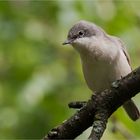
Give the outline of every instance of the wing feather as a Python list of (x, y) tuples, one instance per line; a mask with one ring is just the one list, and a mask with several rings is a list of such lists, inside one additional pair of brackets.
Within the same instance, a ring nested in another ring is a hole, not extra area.
[(130, 66), (132, 70), (130, 59), (130, 57), (127, 51), (126, 47), (124, 43), (120, 38), (113, 36), (108, 35), (110, 36), (108, 37), (112, 37), (111, 38), (119, 43), (124, 54), (125, 55), (129, 65), (130, 65)]
[(128, 53), (124, 43), (118, 38), (118, 40), (125, 55), (130, 66), (131, 66), (130, 57)]

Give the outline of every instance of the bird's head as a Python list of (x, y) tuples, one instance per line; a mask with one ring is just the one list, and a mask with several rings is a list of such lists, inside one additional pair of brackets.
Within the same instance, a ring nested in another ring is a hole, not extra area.
[(80, 50), (84, 48), (85, 48), (85, 49), (89, 47), (92, 42), (93, 46), (94, 44), (93, 45), (95, 39), (95, 44), (97, 39), (97, 38), (103, 34), (105, 32), (101, 29), (99, 29), (101, 28), (92, 23), (85, 21), (83, 21), (83, 20), (78, 22), (69, 30), (68, 34), (67, 39), (63, 44), (63, 45), (70, 44), (75, 48), (79, 50), (80, 48)]

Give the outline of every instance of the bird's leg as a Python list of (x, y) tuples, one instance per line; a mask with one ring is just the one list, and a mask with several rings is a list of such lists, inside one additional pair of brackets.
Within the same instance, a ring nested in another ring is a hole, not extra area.
[(69, 108), (80, 109), (84, 106), (86, 105), (87, 101), (73, 101), (75, 102), (71, 102), (68, 104)]

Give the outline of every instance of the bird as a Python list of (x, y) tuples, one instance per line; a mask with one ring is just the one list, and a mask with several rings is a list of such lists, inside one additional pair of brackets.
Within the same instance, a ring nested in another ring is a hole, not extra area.
[[(81, 21), (76, 22), (70, 29), (68, 33), (67, 38), (63, 45), (68, 45), (66, 44), (72, 45), (73, 48), (79, 53), (81, 61), (84, 77), (87, 84), (87, 85), (91, 91), (97, 93), (102, 91), (106, 89), (110, 89), (111, 87), (111, 83), (115, 81), (120, 79), (130, 73), (132, 70), (130, 62), (130, 58), (125, 46), (125, 45), (121, 39), (115, 36), (110, 35), (106, 33), (103, 29), (94, 23), (87, 21), (83, 20), (79, 20)], [(135, 104), (132, 99), (130, 99), (124, 103), (123, 106), (129, 117), (134, 121), (136, 121), (140, 116), (139, 110)]]

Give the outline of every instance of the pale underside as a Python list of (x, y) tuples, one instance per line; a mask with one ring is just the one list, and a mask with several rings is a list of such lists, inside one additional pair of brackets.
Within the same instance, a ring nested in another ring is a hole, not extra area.
[[(75, 48), (79, 51), (81, 58), (83, 71), (86, 82), (89, 88), (93, 91), (101, 91), (110, 87), (110, 85), (113, 81), (117, 80), (131, 72), (131, 68), (129, 63), (128, 61), (129, 57), (127, 55), (125, 48), (123, 48), (123, 44), (116, 38), (109, 36), (109, 38), (92, 38), (90, 42), (90, 40), (89, 38), (79, 39), (78, 45), (80, 44), (81, 46), (77, 46), (77, 43), (74, 44)], [(88, 40), (88, 48), (84, 49), (84, 44), (85, 42), (87, 46), (86, 40)], [(92, 41), (94, 41), (94, 45), (92, 42)]]

